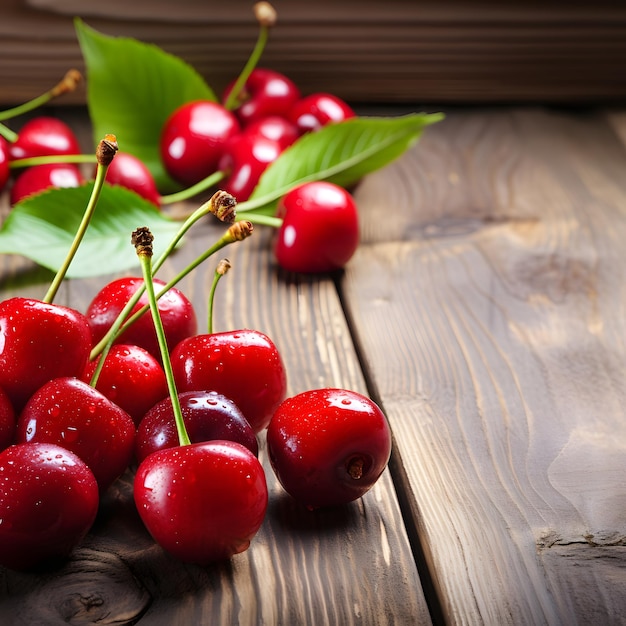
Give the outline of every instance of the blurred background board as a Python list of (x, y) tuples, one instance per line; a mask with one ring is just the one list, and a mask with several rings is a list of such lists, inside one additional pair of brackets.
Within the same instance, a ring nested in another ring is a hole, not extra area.
[[(274, 1), (280, 18), (263, 57), (263, 63), (292, 77), (305, 92), (331, 91), (352, 102), (470, 103), (543, 102), (566, 104), (624, 102), (626, 95), (626, 4), (604, 0), (592, 3), (553, 1), (470, 2), (393, 0), (389, 2), (317, 0), (313, 2)], [(129, 2), (125, 0), (2, 0), (0, 7), (0, 103), (18, 103), (42, 93), (71, 66), (83, 67), (72, 19), (76, 15), (104, 34), (132, 37), (158, 45), (190, 62), (218, 93), (241, 69), (258, 35), (250, 1), (235, 0), (227, 3), (195, 0), (160, 0)], [(67, 103), (83, 103), (84, 89), (62, 99)]]

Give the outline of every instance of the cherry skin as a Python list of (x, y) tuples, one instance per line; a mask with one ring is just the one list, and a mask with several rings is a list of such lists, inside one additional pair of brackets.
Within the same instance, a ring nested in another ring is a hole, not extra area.
[(134, 498), (138, 512), (148, 531), (159, 545), (181, 561), (204, 565), (228, 559), (235, 554), (245, 551), (261, 526), (267, 509), (268, 493), (264, 470), (256, 455), (237, 442), (216, 440), (160, 450), (148, 456), (138, 467), (134, 481)]
[(319, 273), (332, 271), (343, 267), (350, 259), (358, 247), (359, 239), (359, 221), (358, 210), (352, 196), (344, 189), (332, 183), (321, 181), (315, 181), (297, 186), (291, 190), (280, 200), (276, 214), (284, 220), (274, 240), (274, 254), (280, 266), (289, 271), (304, 273)]
[[(250, 450), (253, 454), (258, 455), (258, 442), (250, 425), (234, 402), (214, 391), (190, 391), (177, 394), (179, 399), (187, 433), (192, 443), (214, 440), (223, 440), (236, 441)], [(138, 461), (142, 461), (151, 453), (161, 449), (179, 446), (179, 440), (171, 400), (169, 396), (147, 411), (138, 428), (135, 443), (135, 456)]]
[[(114, 344), (105, 358), (105, 362), (95, 385), (97, 389), (131, 416), (135, 425), (139, 424), (146, 412), (156, 404), (168, 396), (168, 388), (165, 373), (159, 361), (147, 351), (138, 346), (130, 344)], [(85, 382), (90, 383), (92, 377), (101, 357), (90, 361), (80, 377)]]
[(62, 155), (73, 155), (81, 153), (80, 145), (72, 129), (64, 122), (56, 117), (48, 116), (41, 116), (32, 119), (24, 124), (20, 130), (16, 141), (10, 145), (10, 156), (12, 160), (41, 156)]
[(296, 103), (290, 111), (288, 118), (298, 129), (301, 134), (316, 130), (330, 123), (340, 122), (355, 117), (355, 113), (351, 107), (341, 99), (334, 95), (329, 93), (315, 93), (304, 97)]
[(16, 415), (8, 395), (0, 387), (0, 451), (6, 448), (14, 442), (16, 423)]
[(272, 468), (283, 487), (296, 500), (310, 509), (344, 504), (360, 498), (374, 485), (387, 465), (391, 451), (391, 433), (386, 419), (380, 408), (369, 398), (349, 390), (327, 388), (306, 391), (286, 400), (278, 407), (268, 427), (267, 434), (268, 452)]
[(78, 376), (87, 364), (91, 348), (91, 334), (86, 317), (74, 309), (29, 298), (16, 297), (0, 302), (0, 385), (10, 398), (17, 414), (31, 395), (45, 383), (53, 378), (65, 376)]
[(52, 188), (72, 188), (77, 187), (84, 183), (84, 178), (80, 170), (76, 165), (68, 163), (57, 163), (53, 164), (43, 164), (30, 167), (19, 174), (11, 188), (10, 193), (10, 203), (14, 205), (31, 195), (33, 195)]
[(235, 115), (218, 103), (207, 101), (193, 101), (184, 104), (174, 111), (166, 121), (162, 130), (160, 140), (161, 157), (165, 168), (172, 178), (182, 184), (193, 185), (215, 172), (226, 141), (240, 131), (240, 125)]
[(20, 414), (17, 424), (16, 439), (18, 443), (36, 442), (57, 444), (73, 452), (83, 460), (93, 472), (101, 492), (105, 491), (127, 468), (132, 458), (136, 428), (128, 414), (98, 391), (83, 381), (72, 377), (52, 379), (34, 393)]
[(14, 444), (0, 453), (0, 565), (15, 570), (28, 570), (54, 564), (67, 557), (82, 540), (94, 522), (99, 504), (98, 486), (92, 473), (83, 461), (73, 453), (60, 446), (44, 443)]
[(268, 139), (278, 142), (282, 150), (294, 143), (299, 138), (300, 134), (299, 130), (293, 123), (282, 117), (276, 116), (270, 116), (258, 120), (250, 124), (242, 131), (244, 135), (260, 135)]
[[(289, 111), (300, 98), (300, 92), (296, 84), (283, 74), (270, 69), (257, 67), (250, 74), (238, 98), (238, 104), (234, 111), (244, 127), (263, 118), (276, 115), (283, 117), (287, 117)], [(235, 81), (232, 81), (227, 87), (223, 96), (223, 103), (228, 97)]]
[(4, 188), (10, 176), (10, 166), (9, 168), (10, 156), (9, 145), (5, 138), (0, 136), (0, 192)]
[(257, 184), (261, 176), (268, 166), (278, 158), (282, 151), (281, 144), (277, 141), (265, 137), (259, 134), (242, 134), (229, 141), (219, 162), (219, 170), (227, 174), (220, 184), (220, 187), (232, 195), (240, 202), (247, 200)]
[(106, 177), (106, 182), (112, 185), (119, 185), (131, 190), (158, 207), (161, 207), (161, 197), (153, 177), (147, 166), (139, 159), (131, 154), (123, 152), (117, 152), (114, 159), (108, 167)]
[(268, 336), (256, 330), (244, 329), (219, 333), (196, 335), (181, 341), (171, 353), (172, 370), (178, 391), (215, 391), (234, 401), (256, 434), (265, 428), (278, 404), (285, 398), (287, 386), (285, 367), (278, 349)]
[[(99, 291), (88, 306), (86, 313), (94, 344), (100, 341), (115, 321), (128, 301), (144, 283), (142, 277), (123, 277), (110, 282)], [(197, 319), (192, 303), (180, 290), (173, 288), (158, 299), (158, 308), (162, 319), (169, 351), (183, 339), (197, 333)], [(139, 345), (161, 362), (161, 356), (155, 329), (150, 312), (148, 311), (117, 338), (115, 343)], [(148, 303), (147, 295), (145, 291), (132, 312), (132, 314)], [(157, 294), (160, 288), (165, 285), (164, 281), (154, 278), (154, 283)]]

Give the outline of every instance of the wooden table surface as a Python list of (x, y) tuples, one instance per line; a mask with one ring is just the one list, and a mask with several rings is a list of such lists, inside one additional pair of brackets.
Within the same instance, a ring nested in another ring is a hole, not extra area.
[[(383, 406), (395, 435), (391, 465), (374, 489), (356, 503), (333, 510), (306, 512), (284, 494), (269, 468), (263, 436), (259, 438), (270, 489), (269, 514), (249, 550), (224, 564), (204, 568), (178, 563), (154, 544), (142, 526), (133, 505), (128, 474), (108, 491), (93, 529), (65, 567), (42, 575), (0, 570), (0, 624), (138, 624), (143, 625), (250, 624), (371, 625), (392, 624), (626, 624), (626, 190), (626, 115), (619, 111), (497, 107), (446, 110), (446, 120), (429, 128), (419, 143), (395, 163), (365, 178), (355, 191), (362, 218), (362, 243), (343, 274), (333, 277), (303, 277), (280, 272), (271, 258), (269, 229), (259, 227), (252, 238), (227, 250), (234, 267), (219, 286), (214, 329), (253, 327), (269, 334), (281, 350), (288, 370), (290, 394), (320, 386), (342, 386), (369, 394)], [(19, 257), (0, 257), (1, 295), (44, 296), (51, 275)], [(223, 232), (218, 224), (207, 224), (195, 232), (159, 274), (168, 279)], [(56, 300), (82, 310), (110, 276), (67, 282)], [(179, 284), (203, 318), (214, 265), (208, 262)]]

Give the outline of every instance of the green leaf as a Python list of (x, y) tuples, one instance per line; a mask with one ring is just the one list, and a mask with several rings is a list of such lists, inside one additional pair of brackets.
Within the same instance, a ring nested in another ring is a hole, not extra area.
[(77, 17), (74, 23), (86, 67), (87, 103), (93, 127), (95, 146), (107, 133), (116, 135), (120, 150), (134, 155), (143, 161), (151, 172), (160, 191), (164, 193), (180, 188), (167, 174), (161, 161), (159, 149), (160, 130), (171, 113), (182, 104), (197, 99), (216, 101), (216, 96), (196, 70), (181, 59), (164, 51), (155, 45), (144, 43), (131, 38), (106, 36), (87, 26)]
[[(128, 189), (118, 186), (104, 185), (96, 208), (78, 251), (71, 264), (67, 276), (72, 277), (96, 276), (123, 271), (139, 266), (136, 252), (130, 241), (132, 232), (139, 227), (148, 225), (155, 238), (155, 256), (165, 249), (179, 229), (180, 223), (166, 217), (155, 206)], [(0, 230), (0, 253), (24, 255), (39, 264), (56, 272), (67, 255), (89, 200), (93, 186), (92, 182), (76, 188), (52, 189), (30, 197), (15, 205)]]
[(318, 180), (327, 180), (346, 187), (358, 182), (365, 175), (383, 167), (400, 156), (417, 141), (425, 127), (443, 119), (443, 114), (417, 113), (393, 118), (356, 117), (342, 122), (328, 125), (315, 132), (305, 135), (281, 154), (279, 158), (267, 168), (248, 201), (240, 205), (241, 211), (256, 211), (268, 214), (273, 214), (277, 200), (294, 186), (306, 182)]

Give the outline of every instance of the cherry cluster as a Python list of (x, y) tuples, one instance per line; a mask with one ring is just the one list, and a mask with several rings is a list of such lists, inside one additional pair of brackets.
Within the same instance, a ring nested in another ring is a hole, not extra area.
[[(64, 188), (77, 187), (85, 183), (88, 178), (79, 165), (85, 162), (95, 168), (94, 155), (82, 155), (79, 141), (73, 129), (61, 119), (48, 115), (40, 115), (25, 122), (16, 134), (11, 131), (12, 141), (0, 136), (0, 191), (8, 184), (11, 206), (29, 197), (52, 188)], [(108, 170), (106, 183), (110, 185), (121, 185), (160, 207), (161, 198), (152, 174), (142, 161), (131, 154), (119, 152)]]
[[(230, 193), (240, 202), (248, 198), (265, 169), (292, 143), (304, 134), (312, 132), (327, 124), (355, 116), (349, 106), (337, 97), (327, 93), (317, 93), (302, 97), (295, 84), (284, 75), (269, 69), (255, 68), (244, 84), (235, 109), (231, 111), (222, 104), (210, 101), (195, 101), (184, 104), (173, 112), (162, 131), (161, 142), (163, 164), (169, 173), (191, 191), (204, 181), (220, 181), (220, 188)], [(304, 273), (327, 272), (343, 268), (353, 255), (359, 243), (358, 209), (351, 194), (340, 186), (324, 181), (315, 181), (296, 186), (281, 199), (275, 216), (282, 221), (273, 245), (276, 260), (285, 270)], [(46, 115), (33, 118), (24, 124), (11, 142), (0, 136), (0, 191), (10, 179), (10, 201), (13, 205), (35, 194), (54, 188), (78, 187), (87, 181), (79, 165), (85, 162), (93, 164), (93, 155), (83, 155), (75, 131), (60, 119)], [(149, 169), (141, 160), (131, 154), (119, 151), (108, 169), (105, 184), (123, 186), (160, 208), (164, 200)], [(225, 91), (225, 101), (232, 92), (232, 85)]]
[[(183, 189), (169, 195), (162, 195), (149, 168), (133, 154), (119, 151), (108, 168), (105, 184), (124, 186), (159, 208), (172, 201), (192, 198), (202, 191), (218, 188), (231, 194), (240, 204), (248, 200), (266, 169), (287, 149), (301, 138), (331, 124), (343, 122), (355, 117), (353, 109), (337, 95), (326, 92), (303, 95), (295, 82), (280, 72), (257, 66), (269, 32), (276, 20), (276, 12), (269, 3), (260, 1), (253, 6), (260, 28), (259, 39), (242, 72), (226, 86), (220, 101), (198, 100), (186, 102), (170, 113), (162, 128), (155, 128), (163, 169)], [(279, 230), (273, 240), (274, 255), (279, 265), (289, 271), (308, 273), (330, 272), (344, 267), (353, 255), (359, 243), (358, 211), (352, 195), (342, 187), (322, 179), (296, 185), (281, 198), (272, 225)], [(82, 77), (76, 70), (70, 70), (61, 81), (45, 94), (13, 110), (0, 112), (0, 191), (10, 182), (10, 202), (15, 205), (33, 195), (52, 188), (80, 186), (93, 176), (80, 169), (81, 164), (94, 164), (92, 155), (83, 155), (73, 130), (61, 120), (50, 116), (40, 116), (28, 121), (16, 132), (3, 125), (3, 121), (32, 110), (60, 95), (74, 89)]]
[(259, 457), (259, 437), (265, 437), (271, 468), (287, 492), (309, 509), (351, 502), (366, 493), (381, 475), (391, 454), (390, 432), (384, 414), (372, 400), (351, 390), (318, 388), (287, 398), (287, 372), (277, 347), (268, 336), (254, 329), (199, 333), (194, 306), (182, 292), (145, 272), (141, 275), (110, 280), (95, 296), (84, 312), (38, 299), (15, 297), (0, 302), (0, 565), (15, 569), (28, 569), (64, 560), (83, 539), (95, 521), (103, 495), (124, 472), (134, 473), (134, 499), (140, 516), (152, 537), (166, 550), (183, 561), (205, 564), (228, 558), (246, 549), (264, 521), (268, 503), (268, 482)]
[(252, 70), (242, 87), (233, 98), (236, 81), (227, 86), (221, 103), (209, 101), (195, 101), (184, 104), (172, 113), (162, 129), (160, 141), (161, 157), (167, 171), (178, 182), (187, 185), (196, 184), (216, 171), (225, 174), (220, 186), (242, 202), (248, 199), (266, 168), (288, 147), (303, 135), (316, 130), (332, 122), (340, 122), (355, 116), (354, 111), (340, 98), (330, 93), (314, 93), (303, 97), (295, 83), (283, 74), (270, 69), (257, 67)]
[[(384, 412), (370, 399), (354, 391), (330, 388), (310, 390), (288, 398), (287, 373), (279, 350), (268, 335), (250, 328), (213, 332), (210, 315), (207, 332), (200, 332), (194, 306), (180, 289), (154, 276), (165, 257), (152, 264), (151, 232), (141, 228), (132, 234), (143, 274), (115, 279), (103, 286), (84, 311), (52, 302), (84, 232), (80, 226), (75, 243), (44, 299), (13, 297), (0, 302), (0, 565), (22, 571), (65, 560), (91, 529), (103, 501), (101, 497), (123, 474), (131, 473), (136, 509), (153, 539), (176, 558), (202, 565), (224, 559), (247, 549), (266, 516), (269, 495), (267, 478), (259, 457), (263, 437), (273, 474), (290, 495), (308, 509), (345, 504), (362, 496), (374, 485), (389, 461), (392, 440)], [(192, 101), (173, 112), (161, 132), (162, 160), (172, 178), (196, 191), (201, 180), (219, 181), (219, 190), (193, 216), (209, 213), (230, 224), (227, 233), (184, 271), (188, 272), (224, 245), (244, 239), (252, 233), (252, 223), (235, 219), (235, 205), (250, 194), (264, 168), (301, 136), (355, 115), (345, 103), (330, 94), (301, 95), (296, 86), (282, 74), (254, 66), (227, 87), (221, 103)], [(358, 244), (358, 213), (350, 193), (332, 183), (317, 181), (294, 186), (279, 202), (276, 217), (281, 222), (273, 250), (281, 266), (296, 272), (324, 272), (344, 266)], [(56, 117), (33, 117), (12, 137), (0, 116), (0, 190), (11, 178), (10, 195), (14, 204), (49, 187), (76, 186), (85, 182), (78, 164), (94, 164), (93, 156), (82, 155), (73, 130)], [(93, 193), (96, 198), (103, 185), (121, 184), (159, 206), (164, 202), (147, 167), (132, 155), (118, 151), (115, 135), (107, 135), (97, 149)], [(209, 309), (217, 282), (229, 268), (224, 260), (216, 271)], [(91, 202), (84, 215), (89, 217), (96, 204)]]

